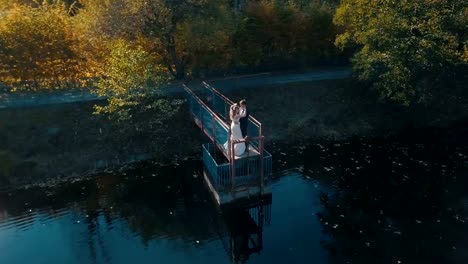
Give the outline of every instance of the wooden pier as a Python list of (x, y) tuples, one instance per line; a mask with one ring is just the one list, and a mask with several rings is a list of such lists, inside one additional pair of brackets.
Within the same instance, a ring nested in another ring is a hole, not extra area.
[(234, 154), (234, 144), (243, 144), (247, 140), (231, 140), (231, 133), (229, 115), (229, 110), (233, 102), (216, 89), (203, 81), (203, 96), (199, 96), (185, 84), (184, 89), (191, 116), (196, 124), (211, 142), (202, 145), (204, 168), (204, 178), (207, 185), (216, 201), (220, 205), (231, 203), (240, 199), (247, 199), (260, 197), (266, 194), (271, 194), (270, 181), (272, 162), (272, 156), (264, 148), (264, 138), (262, 124), (251, 115), (248, 120), (248, 151), (239, 157)]

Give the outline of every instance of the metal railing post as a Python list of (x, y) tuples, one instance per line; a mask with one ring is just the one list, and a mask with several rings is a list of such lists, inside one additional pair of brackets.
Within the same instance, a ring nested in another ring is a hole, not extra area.
[(260, 136), (259, 143), (260, 169), (260, 183), (261, 195), (263, 195), (264, 191), (264, 167), (263, 154), (264, 143), (263, 130), (261, 125), (260, 124), (259, 131)]
[(235, 177), (236, 173), (235, 162), (235, 151), (234, 153), (235, 146), (235, 142), (234, 144), (231, 140), (230, 147), (231, 150), (230, 155), (231, 173), (231, 182), (232, 186), (231, 187), (231, 191), (233, 191), (235, 187)]
[(212, 116), (212, 122), (213, 134), (212, 132), (214, 141), (216, 144), (216, 129), (215, 116)]
[(210, 91), (212, 92), (212, 108), (213, 108), (215, 113), (216, 113), (215, 104), (215, 92), (214, 91)]
[[(215, 120), (215, 116), (212, 116), (213, 133), (213, 138), (214, 144), (215, 146), (217, 141), (216, 138), (216, 129)], [(216, 157), (216, 151), (213, 151), (214, 155), (212, 156)]]
[(203, 117), (202, 111), (203, 107), (204, 106), (200, 105), (200, 112), (199, 116), (200, 116), (201, 129), (204, 130)]

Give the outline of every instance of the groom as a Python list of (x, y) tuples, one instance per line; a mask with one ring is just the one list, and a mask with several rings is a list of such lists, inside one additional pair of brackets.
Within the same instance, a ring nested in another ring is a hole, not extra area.
[[(247, 103), (245, 99), (243, 99), (239, 102), (240, 108), (240, 120), (239, 120), (241, 132), (244, 139), (249, 135), (247, 133), (248, 129), (248, 125), (249, 113), (247, 109)], [(246, 147), (246, 151), (248, 151), (248, 142), (245, 142)]]

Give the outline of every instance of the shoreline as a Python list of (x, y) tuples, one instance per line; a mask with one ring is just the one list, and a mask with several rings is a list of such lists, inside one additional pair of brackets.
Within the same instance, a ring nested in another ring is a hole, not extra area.
[[(93, 102), (58, 104), (37, 107), (0, 109), (0, 143), (3, 147), (0, 151), (0, 186), (17, 185), (42, 182), (67, 177), (78, 178), (96, 174), (109, 169), (117, 170), (135, 162), (148, 160), (160, 163), (171, 163), (173, 159), (183, 160), (184, 156), (199, 157), (200, 144), (207, 141), (189, 118), (185, 108), (181, 108), (178, 114), (167, 128), (161, 128), (157, 131), (139, 131), (134, 128), (139, 124), (127, 124), (123, 126), (110, 122), (105, 117), (92, 114)], [(249, 111), (265, 125), (266, 147), (276, 144), (303, 144), (308, 142), (345, 141), (357, 137), (379, 138), (397, 135), (412, 127), (416, 129), (430, 130), (434, 127), (449, 131), (458, 120), (466, 126), (466, 110), (454, 115), (454, 109), (420, 118), (419, 113), (406, 108), (377, 102), (367, 95), (358, 93), (350, 80), (319, 81), (259, 86), (254, 89), (226, 89), (226, 95), (236, 101), (246, 97), (248, 103)]]

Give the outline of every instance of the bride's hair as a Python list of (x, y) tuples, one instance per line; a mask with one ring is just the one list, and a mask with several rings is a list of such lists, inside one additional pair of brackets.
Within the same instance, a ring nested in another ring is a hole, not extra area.
[(231, 120), (234, 119), (234, 115), (238, 113), (239, 107), (236, 103), (232, 105), (231, 104), (229, 115)]

